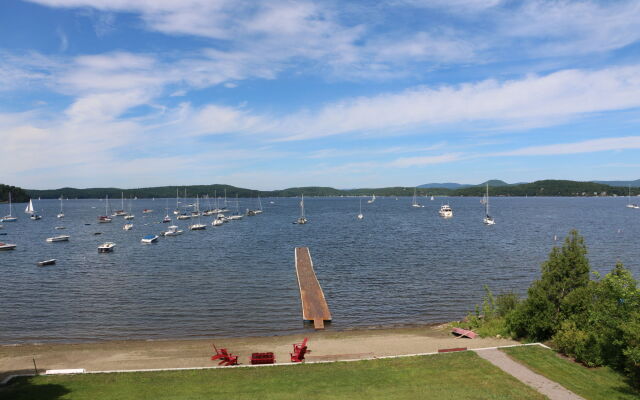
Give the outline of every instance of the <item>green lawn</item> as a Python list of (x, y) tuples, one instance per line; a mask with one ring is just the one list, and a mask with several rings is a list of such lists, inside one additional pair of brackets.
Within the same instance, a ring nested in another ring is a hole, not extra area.
[(588, 368), (560, 357), (553, 351), (538, 346), (528, 346), (522, 347), (506, 348), (502, 350), (534, 371), (558, 383), (577, 394), (589, 400), (636, 400), (640, 399), (640, 392), (633, 389), (624, 376), (606, 367), (596, 368)]
[(43, 400), (66, 399), (89, 399), (93, 400), (110, 399), (178, 399), (182, 400), (201, 399), (420, 399), (544, 399), (544, 397), (479, 357), (473, 352), (458, 353), (393, 359), (294, 366), (136, 373), (92, 374), (68, 376), (44, 376), (18, 379), (8, 386), (0, 389), (0, 399), (34, 399)]

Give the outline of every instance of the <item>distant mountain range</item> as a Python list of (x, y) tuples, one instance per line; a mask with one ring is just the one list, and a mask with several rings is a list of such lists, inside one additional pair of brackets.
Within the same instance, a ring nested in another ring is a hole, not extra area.
[[(469, 184), (449, 183), (451, 182), (443, 183), (430, 183), (419, 185), (418, 188), (436, 188), (455, 189), (459, 189), (476, 186), (485, 186), (488, 182), (489, 186), (496, 187), (512, 185), (521, 185), (529, 182), (522, 182), (511, 184), (498, 179), (494, 179), (478, 184)], [(630, 181), (590, 181), (590, 182), (602, 184), (617, 187), (640, 187), (640, 179), (636, 180)]]
[(629, 187), (627, 186), (636, 187), (640, 187), (640, 179), (632, 181), (594, 181), (592, 182), (614, 186), (622, 186)]

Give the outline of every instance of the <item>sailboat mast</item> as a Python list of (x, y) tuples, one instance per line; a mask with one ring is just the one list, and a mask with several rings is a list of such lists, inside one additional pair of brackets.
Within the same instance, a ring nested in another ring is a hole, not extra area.
[(488, 187), (488, 183), (486, 186), (486, 200), (485, 204), (486, 212), (486, 216), (489, 216), (489, 204)]

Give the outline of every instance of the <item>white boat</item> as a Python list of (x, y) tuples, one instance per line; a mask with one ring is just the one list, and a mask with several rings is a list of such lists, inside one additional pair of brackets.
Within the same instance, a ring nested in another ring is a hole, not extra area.
[(60, 199), (60, 211), (57, 215), (57, 218), (64, 218), (63, 205), (63, 197), (61, 194)]
[(213, 220), (211, 224), (213, 226), (220, 226), (224, 224), (224, 220), (222, 218), (218, 218), (218, 217), (214, 219)]
[(434, 200), (434, 196), (431, 196), (430, 199), (432, 202)]
[(55, 265), (56, 263), (56, 259), (48, 259), (50, 260), (46, 260), (38, 262), (37, 263), (38, 266), (42, 266)]
[[(229, 220), (239, 220), (244, 216), (239, 213), (239, 205), (238, 194), (236, 194), (236, 212), (232, 215), (226, 218)], [(247, 211), (246, 216), (251, 216), (255, 215), (255, 211), (246, 209), (248, 210)]]
[(360, 198), (359, 205), (359, 214), (357, 215), (357, 219), (361, 220), (365, 217), (364, 216), (362, 212), (362, 198)]
[(30, 214), (30, 217), (28, 217), (32, 220), (37, 220), (41, 219), (41, 216), (37, 214), (37, 213), (34, 208), (33, 203), (31, 198), (25, 210), (25, 213)]
[(53, 229), (60, 230), (62, 230), (67, 229), (63, 226), (57, 226)]
[(444, 218), (449, 218), (453, 216), (453, 212), (451, 207), (447, 204), (441, 206), (439, 211), (439, 215)]
[(1, 219), (0, 218), (0, 222), (15, 222), (17, 221), (17, 217), (12, 216), (12, 201), (11, 192), (9, 192), (9, 214)]
[(4, 243), (0, 242), (0, 251), (14, 250), (15, 249), (17, 245), (16, 244), (12, 244)]
[(178, 226), (173, 225), (168, 227), (168, 230), (163, 233), (164, 236), (177, 236), (182, 234), (183, 232), (183, 231), (178, 229)]
[(259, 194), (258, 197), (258, 209), (254, 210), (254, 215), (257, 215), (263, 213), (262, 206), (261, 200)]
[(489, 211), (489, 203), (488, 186), (488, 182), (486, 186), (485, 203), (484, 201), (485, 207), (485, 216), (482, 222), (486, 225), (495, 225), (495, 220), (490, 216)]
[(640, 206), (636, 204), (631, 203), (631, 187), (629, 184), (629, 188), (628, 201), (627, 208), (637, 209), (640, 208)]
[(418, 189), (414, 188), (414, 192), (412, 204), (412, 207), (419, 208), (423, 208), (424, 206), (418, 203), (417, 198), (417, 190)]
[(168, 210), (168, 200), (166, 200), (166, 214), (162, 221), (162, 223), (170, 223), (172, 221), (169, 215)]
[(368, 201), (369, 204), (373, 203), (376, 199), (375, 194), (373, 194), (371, 199), (369, 200)]
[(127, 231), (131, 230), (134, 226), (132, 223), (128, 223), (123, 226), (123, 230)]
[(132, 212), (132, 201), (130, 197), (129, 202), (129, 207), (128, 214), (127, 212), (125, 216), (124, 214), (124, 219), (127, 220), (132, 220), (136, 217), (135, 216)]
[(98, 246), (98, 252), (101, 253), (105, 253), (112, 252), (116, 244), (112, 242), (106, 242)]
[(304, 196), (302, 193), (300, 204), (300, 209), (301, 213), (299, 218), (297, 219), (295, 223), (298, 224), (306, 224), (308, 221), (305, 215), (304, 204)]
[(46, 242), (53, 243), (51, 242), (56, 242), (69, 241), (70, 236), (68, 235), (58, 235), (60, 236), (51, 237), (46, 239)]
[(174, 211), (173, 212), (174, 215), (178, 215), (180, 214), (179, 205), (179, 190), (180, 189), (176, 188), (176, 207)]
[(112, 216), (126, 216), (127, 214), (124, 210), (124, 195), (122, 191), (121, 200), (121, 209), (117, 210), (115, 210)]
[(156, 243), (159, 237), (156, 235), (151, 234), (153, 235), (148, 235), (144, 236), (141, 240), (142, 243)]
[(193, 224), (189, 226), (190, 231), (191, 230), (204, 230), (206, 229), (206, 225), (201, 223), (200, 217), (199, 202), (199, 198), (197, 195), (197, 199), (195, 207), (195, 211), (197, 214), (198, 219), (198, 223)]
[(99, 216), (98, 218), (98, 222), (101, 223), (108, 223), (112, 222), (112, 220), (109, 216), (109, 204), (108, 195), (106, 195), (105, 202), (105, 213), (103, 216)]

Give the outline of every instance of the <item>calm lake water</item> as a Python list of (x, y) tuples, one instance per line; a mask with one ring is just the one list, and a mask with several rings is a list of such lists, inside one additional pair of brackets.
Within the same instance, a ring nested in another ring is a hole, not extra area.
[[(157, 244), (145, 245), (139, 241), (145, 234), (159, 233), (168, 225), (159, 223), (165, 213), (165, 199), (133, 201), (134, 229), (123, 232), (124, 219), (117, 216), (111, 224), (96, 224), (96, 217), (104, 213), (103, 200), (65, 200), (65, 220), (55, 218), (60, 204), (56, 199), (33, 202), (44, 219), (32, 222), (24, 212), (25, 204), (13, 205), (19, 222), (2, 224), (0, 241), (18, 244), (17, 250), (0, 252), (0, 343), (90, 341), (113, 339), (152, 339), (285, 334), (304, 331), (294, 264), (294, 246), (308, 246), (334, 319), (330, 329), (447, 321), (461, 318), (480, 301), (486, 284), (495, 292), (513, 291), (522, 294), (539, 274), (540, 266), (554, 244), (559, 244), (570, 229), (576, 228), (585, 236), (593, 269), (607, 273), (619, 259), (640, 279), (640, 210), (625, 208), (626, 198), (491, 198), (491, 204), (496, 226), (482, 225), (483, 207), (477, 198), (422, 199), (425, 208), (412, 208), (410, 198), (378, 198), (372, 205), (363, 200), (364, 221), (356, 220), (360, 201), (355, 198), (306, 198), (307, 225), (292, 225), (299, 212), (297, 199), (262, 199), (264, 214), (200, 231), (186, 231), (189, 221), (178, 221), (185, 235), (160, 239)], [(453, 207), (454, 217), (445, 221), (436, 213), (444, 200)], [(97, 246), (106, 240), (118, 243), (114, 253), (98, 255)], [(61, 234), (71, 235), (70, 242), (46, 243), (45, 238)], [(256, 208), (256, 199), (240, 199), (240, 209)], [(59, 260), (55, 266), (37, 267), (35, 262), (51, 258)], [(8, 205), (0, 205), (0, 215), (7, 215)], [(143, 208), (155, 209), (154, 213), (142, 215)], [(66, 230), (53, 230), (62, 224)], [(211, 216), (201, 219), (209, 224)]]

